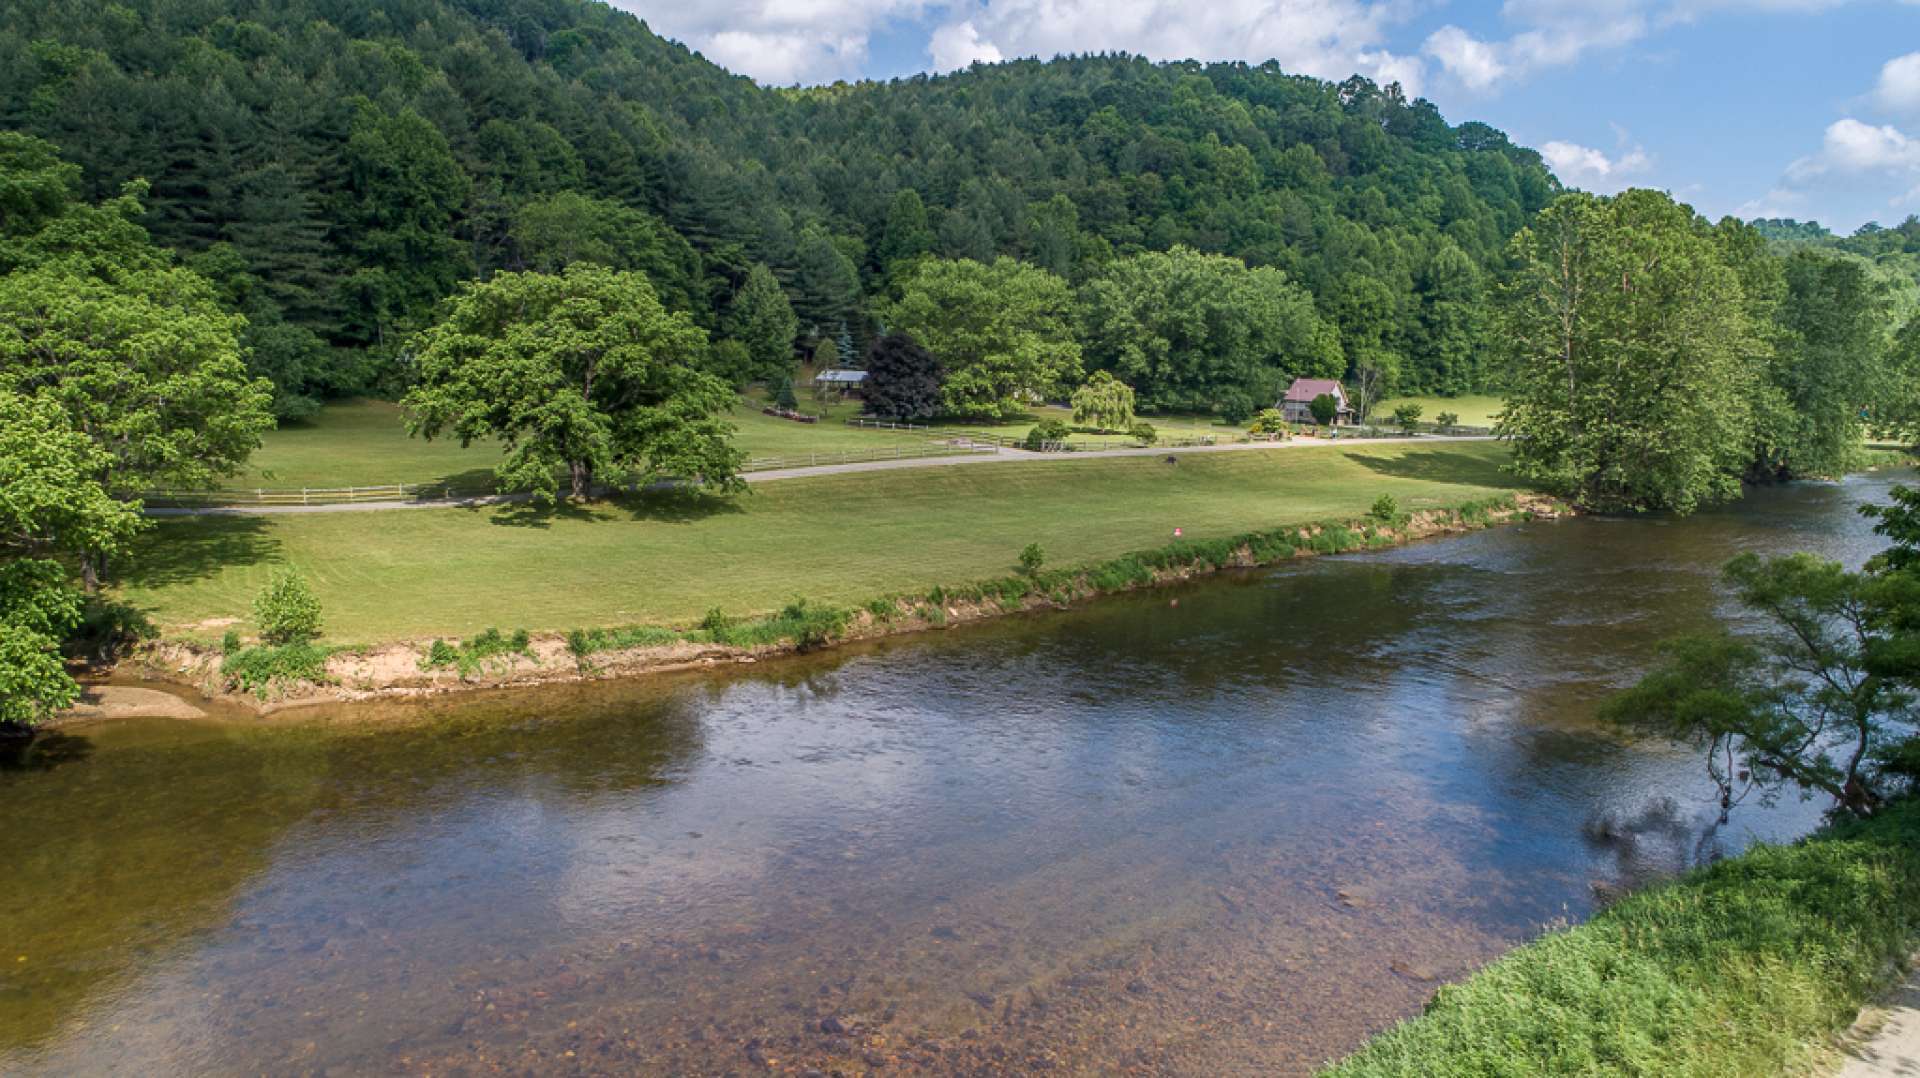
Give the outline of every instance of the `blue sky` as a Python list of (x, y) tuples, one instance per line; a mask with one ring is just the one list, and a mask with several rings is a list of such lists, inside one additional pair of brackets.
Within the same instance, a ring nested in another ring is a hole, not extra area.
[(1276, 59), (1289, 70), (1336, 80), (1356, 71), (1384, 82), (1396, 79), (1435, 102), (1452, 122), (1482, 119), (1546, 154), (1564, 182), (1606, 193), (1631, 185), (1665, 188), (1710, 216), (1795, 216), (1847, 232), (1872, 219), (1888, 225), (1920, 210), (1920, 0), (1509, 0), (1495, 4), (1459, 0), (846, 0), (614, 0), (730, 70), (778, 85), (949, 70), (974, 60), (1119, 49), (1160, 59)]

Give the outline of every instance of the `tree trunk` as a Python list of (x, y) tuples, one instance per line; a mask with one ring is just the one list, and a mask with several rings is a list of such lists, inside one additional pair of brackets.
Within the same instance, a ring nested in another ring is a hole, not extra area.
[(95, 551), (87, 551), (82, 553), (80, 560), (80, 568), (85, 593), (90, 596), (98, 593), (101, 581), (105, 571), (105, 555)]
[(587, 499), (590, 490), (592, 474), (590, 466), (585, 461), (571, 461), (569, 465), (572, 497), (576, 499)]

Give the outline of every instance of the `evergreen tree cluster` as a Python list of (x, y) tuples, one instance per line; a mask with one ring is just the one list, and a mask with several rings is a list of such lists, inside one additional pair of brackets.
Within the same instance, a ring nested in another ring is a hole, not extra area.
[[(142, 224), (216, 286), (229, 309), (246, 316), (245, 343), (255, 372), (274, 381), (278, 414), (299, 415), (330, 394), (398, 390), (411, 380), (403, 343), (463, 281), (510, 271), (558, 272), (577, 261), (646, 274), (664, 304), (743, 346), (725, 349), (737, 376), (773, 376), (790, 316), (802, 351), (858, 356), (884, 328), (875, 317), (924, 257), (1020, 260), (1081, 287), (1117, 258), (1184, 247), (1286, 274), (1337, 331), (1339, 354), (1406, 391), (1457, 393), (1482, 384), (1487, 281), (1508, 238), (1559, 191), (1538, 155), (1481, 123), (1449, 125), (1429, 103), (1357, 77), (1335, 84), (1241, 63), (1152, 63), (1122, 54), (1014, 62), (943, 76), (802, 89), (760, 88), (651, 33), (639, 19), (589, 0), (55, 0), (10, 6), (0, 33), (0, 125), (46, 139), (81, 169), (84, 197), (101, 202), (136, 177), (150, 183)], [(771, 302), (765, 274), (780, 285), (791, 311)]]

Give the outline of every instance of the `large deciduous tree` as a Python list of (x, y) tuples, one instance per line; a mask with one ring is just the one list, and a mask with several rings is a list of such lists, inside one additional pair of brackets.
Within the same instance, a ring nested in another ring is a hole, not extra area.
[(866, 410), (875, 416), (897, 420), (928, 418), (939, 414), (942, 404), (940, 366), (933, 355), (905, 333), (893, 332), (876, 338), (867, 351), (865, 367), (867, 374), (862, 390)]
[(1869, 409), (1885, 398), (1888, 379), (1890, 310), (1883, 290), (1862, 261), (1802, 250), (1789, 255), (1780, 269), (1785, 285), (1777, 309), (1776, 349), (1766, 368), (1769, 391), (1757, 416), (1755, 471), (1767, 477), (1839, 476), (1855, 463)]
[[(235, 472), (271, 425), (272, 384), (250, 376), (240, 340), (245, 320), (222, 309), (217, 290), (197, 273), (172, 264), (169, 253), (154, 247), (138, 224), (140, 185), (131, 185), (125, 194), (102, 205), (28, 200), (36, 210), (0, 230), (0, 294), (0, 388), (53, 403), (66, 414), (69, 426), (98, 448), (93, 478), (110, 495), (126, 500), (155, 487), (200, 488)], [(97, 583), (107, 549), (82, 553), (83, 574), (90, 588)], [(13, 179), (10, 162), (0, 161), (0, 182)]]
[(60, 659), (59, 644), (80, 621), (83, 599), (71, 581), (70, 563), (74, 558), (118, 552), (142, 525), (138, 505), (111, 498), (98, 482), (98, 474), (112, 462), (93, 440), (72, 428), (67, 414), (57, 401), (0, 390), (0, 727), (29, 725), (74, 702), (79, 692)]
[(504, 485), (552, 496), (564, 471), (574, 497), (588, 497), (596, 481), (672, 477), (726, 490), (737, 489), (741, 455), (729, 442), (732, 428), (719, 417), (735, 401), (731, 386), (705, 369), (707, 337), (684, 313), (665, 310), (644, 275), (575, 264), (562, 274), (508, 273), (466, 287), (449, 301), (444, 319), (415, 338), (416, 385), (405, 397), (410, 432), (425, 437), (498, 438), (508, 449), (495, 474)]
[(944, 370), (942, 411), (962, 418), (1015, 418), (1032, 400), (1058, 392), (1080, 374), (1080, 350), (1069, 328), (1073, 297), (1065, 281), (1045, 271), (1002, 257), (989, 264), (968, 260), (930, 260), (918, 265), (902, 283), (901, 297), (886, 309), (886, 322), (929, 348)]
[(1079, 319), (1088, 365), (1111, 372), (1134, 389), (1145, 409), (1208, 411), (1233, 394), (1270, 403), (1293, 376), (1339, 377), (1345, 369), (1336, 330), (1317, 315), (1312, 297), (1275, 268), (1249, 268), (1239, 259), (1176, 247), (1170, 251), (1146, 253), (1112, 263), (1081, 292)]
[(1576, 192), (1564, 195), (1514, 238), (1511, 254), (1518, 268), (1500, 296), (1499, 335), (1511, 349), (1510, 394), (1499, 429), (1514, 442), (1515, 472), (1593, 510), (1669, 509), (1682, 512), (1735, 495), (1751, 451), (1751, 399), (1758, 383), (1752, 357), (1762, 350), (1737, 277), (1725, 263), (1706, 224), (1662, 193), (1635, 189), (1609, 199)]

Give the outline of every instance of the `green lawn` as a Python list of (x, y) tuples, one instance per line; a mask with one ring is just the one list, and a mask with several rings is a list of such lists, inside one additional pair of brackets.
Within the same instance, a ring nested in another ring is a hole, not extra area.
[[(245, 472), (223, 484), (230, 489), (368, 486), (401, 483), (416, 484), (453, 480), (466, 489), (487, 486), (499, 449), (490, 440), (463, 449), (456, 440), (409, 438), (399, 406), (386, 401), (356, 400), (329, 404), (311, 421), (287, 424), (264, 435)], [(924, 439), (914, 435), (846, 427), (844, 416), (857, 412), (857, 405), (837, 405), (827, 419), (811, 425), (765, 415), (743, 404), (728, 418), (739, 429), (734, 441), (751, 457), (778, 457), (891, 447), (906, 437), (919, 445)], [(819, 411), (811, 402), (801, 402), (805, 411)]]
[(485, 482), (498, 458), (498, 449), (489, 441), (463, 449), (456, 440), (427, 441), (407, 436), (399, 406), (385, 401), (357, 400), (329, 404), (311, 421), (286, 424), (263, 435), (261, 447), (252, 454), (246, 472), (225, 484), (236, 489), (322, 487), (421, 483), (458, 478), (465, 484)]
[(1177, 526), (1196, 539), (1364, 513), (1381, 493), (1392, 493), (1404, 508), (1456, 504), (1514, 487), (1501, 472), (1505, 446), (1471, 445), (1327, 447), (1182, 456), (1172, 465), (1157, 457), (1042, 461), (904, 470), (778, 482), (722, 503), (663, 496), (543, 513), (520, 507), (176, 519), (160, 522), (129, 561), (121, 592), (169, 632), (181, 633), (208, 619), (246, 616), (253, 596), (277, 564), (294, 563), (310, 576), (325, 610), (327, 639), (349, 643), (466, 632), (490, 626), (551, 630), (633, 623), (689, 625), (714, 605), (740, 616), (769, 611), (798, 596), (844, 604), (886, 594), (1005, 575), (1026, 543), (1041, 542), (1051, 565), (1065, 567), (1164, 544)]
[(1461, 424), (1469, 426), (1492, 426), (1495, 415), (1505, 407), (1504, 397), (1490, 395), (1464, 395), (1458, 397), (1418, 396), (1405, 396), (1384, 400), (1375, 405), (1371, 414), (1374, 422), (1385, 422), (1391, 419), (1394, 408), (1404, 404), (1417, 404), (1423, 408), (1422, 421), (1432, 423), (1442, 411), (1459, 414)]

